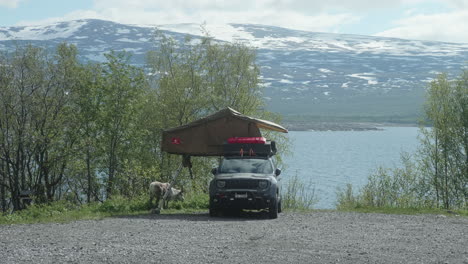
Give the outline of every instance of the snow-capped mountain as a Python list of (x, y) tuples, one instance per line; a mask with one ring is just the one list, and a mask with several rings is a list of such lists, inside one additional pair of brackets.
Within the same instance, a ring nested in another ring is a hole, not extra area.
[[(468, 44), (460, 44), (353, 35), (308, 32), (263, 25), (237, 24), (206, 25), (205, 29), (213, 36), (222, 41), (239, 41), (257, 49), (257, 62), (260, 67), (265, 92), (264, 96), (271, 109), (287, 114), (301, 114), (339, 116), (414, 116), (421, 106), (424, 91), (430, 81), (440, 72), (446, 72), (452, 78), (458, 75), (462, 69), (468, 67)], [(101, 20), (77, 20), (38, 26), (10, 27), (0, 27), (0, 50), (12, 50), (17, 43), (27, 43), (52, 48), (64, 41), (75, 44), (78, 48), (82, 59), (100, 61), (104, 59), (103, 53), (113, 50), (124, 50), (133, 53), (132, 63), (143, 66), (146, 52), (154, 47), (152, 40), (155, 25), (127, 25)], [(193, 24), (160, 25), (158, 28), (177, 39), (181, 39), (187, 34), (198, 36), (203, 35), (199, 25)]]

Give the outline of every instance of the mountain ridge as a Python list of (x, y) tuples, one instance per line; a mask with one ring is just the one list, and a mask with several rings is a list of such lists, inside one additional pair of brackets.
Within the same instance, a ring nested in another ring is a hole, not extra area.
[[(300, 31), (274, 26), (232, 23), (225, 25), (205, 25), (205, 29), (216, 39), (222, 41), (239, 41), (257, 49), (257, 62), (260, 67), (264, 96), (268, 109), (287, 115), (312, 119), (316, 116), (335, 118), (362, 118), (367, 116), (374, 121), (376, 117), (382, 117), (385, 122), (390, 118), (406, 118), (411, 115), (414, 121), (421, 112), (424, 92), (429, 82), (435, 78), (438, 73), (446, 72), (450, 78), (455, 78), (462, 70), (467, 68), (468, 54), (468, 44), (458, 43), (412, 40), (358, 35)], [(112, 50), (125, 50), (133, 54), (131, 63), (141, 66), (145, 64), (145, 53), (154, 47), (152, 38), (154, 31), (153, 25), (128, 25), (103, 20), (83, 19), (38, 26), (0, 27), (0, 50), (7, 51), (13, 50), (16, 44), (28, 43), (52, 49), (59, 43), (65, 42), (78, 46), (80, 59), (87, 61), (104, 61), (103, 54)], [(185, 23), (173, 25), (159, 25), (159, 30), (181, 41), (187, 33), (195, 37), (201, 36), (200, 25)]]

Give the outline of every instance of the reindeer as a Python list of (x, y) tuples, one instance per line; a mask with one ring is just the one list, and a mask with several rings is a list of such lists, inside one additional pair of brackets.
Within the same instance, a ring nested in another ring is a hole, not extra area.
[(168, 183), (164, 183), (156, 181), (155, 181), (150, 184), (149, 190), (150, 196), (150, 200), (149, 202), (152, 207), (153, 205), (153, 199), (157, 198), (156, 199), (156, 202), (155, 207), (159, 206), (160, 199), (168, 192), (167, 196), (165, 202), (164, 200), (163, 208), (167, 208), (168, 207), (168, 203), (170, 200), (179, 201), (183, 201), (184, 199), (183, 191), (172, 187), (170, 188), (169, 189), (170, 184)]

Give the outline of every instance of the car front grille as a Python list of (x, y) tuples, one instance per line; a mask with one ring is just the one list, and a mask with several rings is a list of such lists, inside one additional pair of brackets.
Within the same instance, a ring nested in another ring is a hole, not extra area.
[(234, 180), (227, 180), (226, 183), (226, 189), (257, 189), (258, 187), (258, 180), (242, 179), (238, 179)]

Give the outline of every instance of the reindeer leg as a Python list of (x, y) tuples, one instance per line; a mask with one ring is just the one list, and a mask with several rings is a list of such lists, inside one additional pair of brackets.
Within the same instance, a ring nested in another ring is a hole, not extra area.
[(158, 198), (157, 196), (155, 203), (154, 208), (157, 208), (159, 204), (160, 200), (159, 196)]
[(164, 203), (164, 197), (158, 201), (159, 207), (160, 209), (164, 209), (165, 208)]
[(152, 193), (150, 191), (150, 195), (149, 204), (150, 208), (153, 208), (153, 201), (154, 197)]

